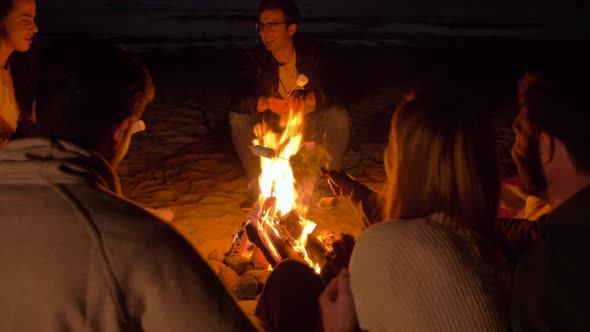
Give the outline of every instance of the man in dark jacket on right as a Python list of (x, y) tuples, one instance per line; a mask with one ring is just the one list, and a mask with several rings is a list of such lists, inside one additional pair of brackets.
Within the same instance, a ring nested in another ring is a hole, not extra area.
[(524, 76), (520, 83), (519, 92), (521, 110), (513, 125), (516, 136), (512, 151), (524, 191), (544, 199), (551, 206), (551, 211), (540, 223), (540, 237), (519, 262), (515, 274), (512, 309), (512, 325), (514, 331), (587, 331), (590, 306), (590, 181), (590, 154), (587, 147), (590, 142), (590, 100), (588, 96), (587, 83), (589, 72), (585, 59)]

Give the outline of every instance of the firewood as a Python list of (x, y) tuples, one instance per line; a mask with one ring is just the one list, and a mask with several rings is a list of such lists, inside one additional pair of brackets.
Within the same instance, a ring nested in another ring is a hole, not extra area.
[(246, 231), (245, 226), (242, 226), (240, 230), (234, 235), (234, 239), (232, 245), (228, 251), (223, 256), (230, 257), (240, 257), (243, 253), (249, 241), (249, 239)]
[(258, 270), (266, 270), (270, 264), (269, 263), (265, 257), (262, 250), (258, 247), (259, 246), (254, 245), (254, 249), (250, 260), (249, 265), (251, 265), (253, 269)]
[(301, 217), (296, 211), (292, 210), (285, 215), (280, 218), (279, 223), (289, 234), (291, 238), (296, 239), (300, 238), (303, 231), (303, 227), (301, 224)]
[(304, 261), (304, 255), (294, 250), (292, 242), (284, 241), (281, 237), (275, 236), (272, 232), (269, 236), (272, 243), (275, 247), (279, 253), (282, 259), (286, 259), (290, 258)]
[(256, 226), (257, 222), (255, 224), (251, 223), (251, 224), (246, 225), (246, 229), (249, 239), (263, 252), (264, 256), (271, 266), (275, 267), (281, 259), (281, 257), (277, 255), (273, 254), (266, 243), (259, 234), (258, 227)]
[(327, 251), (321, 242), (313, 232), (309, 234), (305, 248), (311, 261), (322, 266), (324, 262), (326, 253)]

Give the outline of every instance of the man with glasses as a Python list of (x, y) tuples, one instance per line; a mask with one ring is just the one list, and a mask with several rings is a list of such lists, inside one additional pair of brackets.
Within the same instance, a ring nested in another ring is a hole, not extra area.
[[(249, 190), (248, 199), (240, 205), (245, 212), (253, 206), (259, 195), (258, 180), (260, 173), (260, 159), (251, 153), (255, 125), (263, 121), (276, 131), (281, 131), (281, 125), (291, 109), (297, 112), (304, 112), (304, 140), (320, 144), (327, 150), (329, 165), (321, 165), (334, 169), (343, 169), (343, 154), (348, 148), (350, 132), (350, 119), (346, 111), (334, 103), (334, 97), (325, 95), (326, 63), (322, 63), (317, 46), (294, 40), (300, 17), (298, 8), (291, 0), (263, 0), (258, 7), (259, 20), (256, 27), (261, 38), (262, 44), (246, 53), (244, 63), (232, 87), (230, 122), (233, 145), (247, 173)], [(325, 181), (317, 181), (316, 193), (328, 195), (332, 192)], [(300, 74), (306, 75), (310, 82), (301, 90), (297, 90), (297, 79)]]
[(4, 267), (0, 287), (1, 331), (252, 331), (256, 330), (207, 263), (182, 236), (171, 227), (122, 195), (116, 168), (127, 152), (133, 133), (145, 129), (140, 119), (146, 106), (154, 97), (154, 88), (148, 71), (127, 52), (110, 45), (86, 39), (79, 42), (50, 46), (40, 57), (37, 100), (37, 133), (34, 137), (12, 140), (0, 150), (0, 195), (2, 203), (0, 210), (0, 265)]

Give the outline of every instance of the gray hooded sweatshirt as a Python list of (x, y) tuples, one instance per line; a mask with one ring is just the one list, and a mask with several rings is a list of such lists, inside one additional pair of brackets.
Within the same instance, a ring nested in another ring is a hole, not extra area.
[(119, 180), (107, 162), (98, 155), (65, 141), (42, 138), (31, 138), (13, 141), (0, 149), (0, 301), (0, 331), (249, 331), (255, 329), (202, 257), (172, 228), (129, 200), (121, 197)]

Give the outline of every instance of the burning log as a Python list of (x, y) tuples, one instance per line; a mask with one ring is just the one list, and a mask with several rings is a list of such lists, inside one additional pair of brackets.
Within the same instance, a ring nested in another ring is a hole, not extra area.
[(247, 232), (246, 231), (246, 225), (251, 222), (258, 220), (262, 211), (262, 208), (258, 202), (256, 202), (252, 209), (248, 214), (246, 220), (242, 224), (240, 228), (237, 233), (233, 235), (233, 241), (232, 245), (228, 251), (223, 256), (230, 257), (241, 257), (244, 252), (249, 241)]
[[(312, 231), (310, 235), (306, 234), (310, 231), (305, 229), (312, 223), (301, 217), (297, 211), (293, 210), (282, 216), (277, 220), (275, 211), (277, 203), (276, 197), (268, 197), (262, 203), (256, 202), (240, 229), (233, 237), (233, 242), (231, 248), (225, 255), (224, 264), (233, 265), (243, 273), (243, 263), (246, 249), (251, 246), (252, 250), (246, 269), (267, 269), (269, 264), (274, 268), (283, 259), (291, 258), (309, 262), (309, 258), (315, 264), (322, 265), (327, 251)], [(303, 238), (307, 238), (305, 248), (300, 242)]]
[(312, 232), (308, 237), (305, 247), (308, 253), (309, 258), (315, 263), (316, 263), (320, 266), (323, 266), (325, 259), (327, 251), (323, 244), (321, 242), (316, 235)]
[(272, 253), (268, 245), (265, 244), (263, 238), (265, 236), (260, 236), (257, 226), (251, 223), (246, 225), (246, 229), (249, 239), (263, 252), (264, 256), (271, 266), (274, 267), (280, 262), (281, 258), (279, 255)]
[(244, 252), (249, 240), (247, 233), (245, 229), (245, 224), (240, 229), (233, 237), (233, 241), (232, 245), (228, 251), (225, 255), (227, 257), (241, 257)]
[[(305, 228), (302, 224), (302, 219), (296, 211), (291, 211), (284, 216), (268, 230), (260, 227), (260, 223), (256, 221), (246, 225), (246, 229), (248, 237), (260, 250), (270, 265), (274, 268), (282, 259), (292, 258), (301, 260), (305, 260), (304, 254), (296, 251), (295, 247), (297, 239), (301, 238)], [(309, 257), (313, 263), (322, 264), (326, 253), (326, 249), (312, 232), (307, 239), (307, 243), (305, 247)]]
[(266, 270), (270, 264), (269, 263), (266, 259), (262, 251), (258, 246), (254, 245), (253, 247), (254, 247), (251, 258), (249, 264), (249, 269), (260, 270)]
[[(297, 212), (292, 210), (288, 213), (280, 220), (279, 224), (290, 234), (291, 240), (300, 238), (304, 228), (301, 221), (301, 216)], [(313, 231), (308, 235), (305, 248), (311, 261), (318, 264), (322, 264), (327, 251), (324, 246), (317, 237), (317, 233)]]

